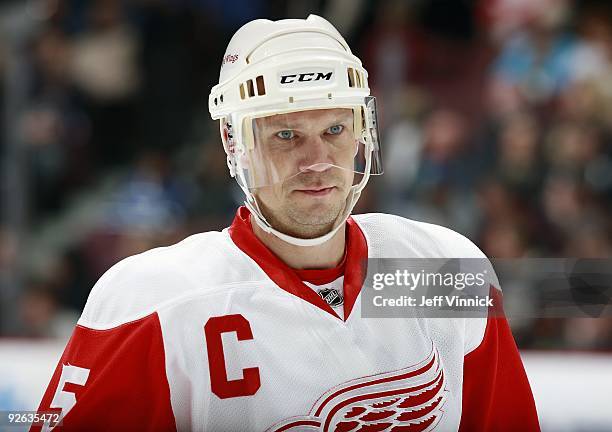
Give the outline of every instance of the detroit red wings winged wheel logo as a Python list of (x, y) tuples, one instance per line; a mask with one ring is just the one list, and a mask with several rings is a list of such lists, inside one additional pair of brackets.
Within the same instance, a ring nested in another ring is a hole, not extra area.
[(442, 408), (446, 400), (445, 379), (437, 351), (433, 349), (427, 358), (417, 365), (396, 371), (356, 379), (333, 388), (319, 398), (310, 411), (309, 415), (287, 419), (269, 428), (267, 432), (311, 432), (315, 431), (336, 432), (376, 432), (380, 431), (395, 432), (423, 432), (433, 430), (438, 423), (443, 413)]

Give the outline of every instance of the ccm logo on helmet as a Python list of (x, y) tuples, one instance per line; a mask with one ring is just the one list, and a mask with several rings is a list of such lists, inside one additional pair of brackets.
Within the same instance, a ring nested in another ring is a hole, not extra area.
[(322, 80), (329, 81), (332, 79), (333, 71), (330, 71), (325, 73), (321, 72), (311, 72), (301, 73), (295, 74), (281, 75), (280, 84), (288, 84), (298, 82), (320, 81)]

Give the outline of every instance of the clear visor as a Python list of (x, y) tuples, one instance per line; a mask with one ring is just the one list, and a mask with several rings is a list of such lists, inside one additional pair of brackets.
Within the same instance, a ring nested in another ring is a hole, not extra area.
[(365, 105), (352, 107), (327, 109), (314, 109), (245, 119), (243, 131), (244, 153), (237, 156), (237, 177), (242, 184), (250, 189), (254, 189), (273, 185), (284, 182), (302, 174), (340, 170), (356, 174), (353, 183), (357, 183), (364, 173), (382, 174), (382, 168), (377, 126), (375, 98), (367, 98)]

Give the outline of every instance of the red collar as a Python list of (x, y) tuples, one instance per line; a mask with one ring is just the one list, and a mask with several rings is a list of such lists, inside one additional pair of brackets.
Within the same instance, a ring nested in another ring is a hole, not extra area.
[[(250, 221), (250, 211), (242, 205), (238, 210), (229, 230), (230, 237), (239, 248), (257, 263), (268, 276), (273, 281), (282, 289), (304, 300), (337, 317), (336, 313), (318, 294), (303, 283), (299, 275), (303, 270), (297, 271), (291, 268), (266, 247), (253, 233)], [(339, 269), (344, 272), (344, 311), (345, 321), (349, 317), (365, 278), (367, 262), (367, 244), (361, 229), (350, 216), (347, 220), (346, 249), (344, 264), (330, 270), (337, 273)], [(310, 270), (306, 272), (319, 272), (315, 275), (318, 282), (328, 279), (332, 276), (329, 269), (324, 270)], [(330, 280), (335, 280), (341, 274)]]
[(346, 266), (346, 248), (342, 261), (336, 267), (325, 269), (292, 269), (302, 281), (308, 282), (315, 285), (322, 285), (330, 283), (334, 281), (344, 274)]

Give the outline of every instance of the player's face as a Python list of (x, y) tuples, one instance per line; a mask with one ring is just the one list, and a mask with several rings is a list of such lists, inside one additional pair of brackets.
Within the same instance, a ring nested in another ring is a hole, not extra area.
[(262, 146), (259, 155), (265, 159), (267, 166), (275, 166), (277, 178), (284, 179), (268, 186), (257, 188), (254, 192), (264, 216), (277, 229), (290, 235), (305, 238), (317, 237), (330, 231), (338, 217), (344, 209), (347, 197), (353, 182), (356, 145), (353, 129), (353, 111), (349, 109), (322, 109), (264, 117), (256, 120), (256, 125), (258, 145)]

